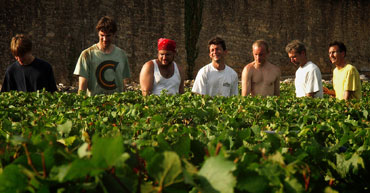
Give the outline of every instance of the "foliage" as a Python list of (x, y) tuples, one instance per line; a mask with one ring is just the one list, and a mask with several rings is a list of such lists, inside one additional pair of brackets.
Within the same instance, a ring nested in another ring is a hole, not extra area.
[[(113, 95), (89, 97), (64, 93), (45, 93), (41, 92), (29, 93), (17, 92), (1, 93), (0, 100), (0, 192), (183, 192), (210, 192), (221, 193), (236, 192), (340, 192), (364, 192), (369, 190), (370, 131), (369, 112), (370, 103), (367, 95), (363, 99), (346, 102), (327, 97), (321, 99), (295, 98), (293, 85), (281, 84), (281, 97), (212, 97), (196, 95), (188, 92), (182, 95), (170, 96), (165, 95), (142, 97), (139, 92), (118, 93)], [(370, 84), (363, 84), (364, 95), (370, 92)]]

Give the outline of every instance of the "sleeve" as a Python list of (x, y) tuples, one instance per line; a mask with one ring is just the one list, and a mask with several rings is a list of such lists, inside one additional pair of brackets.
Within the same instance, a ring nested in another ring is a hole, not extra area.
[(84, 77), (88, 79), (89, 77), (89, 68), (88, 61), (89, 55), (87, 50), (84, 50), (81, 54), (78, 60), (73, 74), (76, 75)]
[(319, 69), (317, 68), (315, 68), (307, 73), (306, 82), (305, 93), (311, 93), (318, 92), (320, 90), (320, 86), (319, 81), (321, 81), (321, 74)]
[(123, 73), (122, 75), (123, 79), (131, 77), (130, 76), (130, 70), (127, 56), (124, 51), (123, 54), (123, 58), (124, 64), (123, 69)]
[(352, 67), (352, 68), (349, 69), (346, 75), (346, 77), (344, 85), (344, 90), (347, 91), (355, 91), (359, 83), (356, 81), (356, 77), (357, 73), (356, 74), (356, 69)]
[(1, 90), (1, 92), (9, 92), (11, 87), (10, 84), (9, 78), (9, 74), (7, 70), (6, 72), (3, 83)]
[(200, 69), (197, 75), (193, 85), (192, 92), (204, 95), (206, 94), (206, 79), (204, 75), (204, 68)]
[(236, 95), (235, 96), (239, 95), (238, 86), (238, 77), (236, 73), (235, 72), (235, 77), (233, 82), (231, 90), (231, 94), (230, 96)]
[(50, 70), (49, 70), (50, 72), (48, 78), (48, 86), (47, 91), (52, 92), (58, 91), (57, 90), (56, 83), (52, 67), (49, 63)]

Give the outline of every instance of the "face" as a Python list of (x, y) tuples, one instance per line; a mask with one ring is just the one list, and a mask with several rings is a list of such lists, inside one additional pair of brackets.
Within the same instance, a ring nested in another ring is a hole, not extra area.
[(159, 50), (158, 53), (158, 59), (161, 65), (167, 65), (172, 63), (174, 59), (175, 55), (175, 52), (168, 50)]
[(99, 31), (98, 36), (99, 34), (99, 44), (100, 44), (102, 48), (108, 48), (112, 43), (114, 39), (114, 34), (112, 33), (106, 33), (102, 31)]
[(222, 61), (227, 53), (227, 51), (223, 49), (221, 45), (211, 44), (209, 48), (209, 55), (212, 60), (212, 61), (217, 62)]
[(329, 58), (332, 63), (332, 64), (339, 65), (340, 65), (340, 64), (344, 59), (344, 52), (340, 52), (339, 49), (340, 48), (336, 45), (329, 47)]
[(306, 57), (304, 51), (303, 51), (300, 53), (298, 53), (293, 50), (294, 51), (289, 52), (288, 55), (290, 59), (290, 60), (294, 65), (299, 66), (304, 66), (302, 65), (306, 64)]
[(254, 45), (252, 51), (253, 49), (253, 55), (255, 63), (256, 64), (263, 64), (267, 61), (266, 60), (268, 53), (263, 45), (259, 46), (258, 45)]

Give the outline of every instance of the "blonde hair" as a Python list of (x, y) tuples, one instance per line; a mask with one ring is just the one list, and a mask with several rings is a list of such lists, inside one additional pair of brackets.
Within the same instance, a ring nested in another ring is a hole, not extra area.
[(267, 41), (263, 39), (258, 39), (260, 40), (256, 40), (252, 45), (252, 49), (255, 45), (256, 46), (260, 47), (262, 44), (264, 46), (267, 53), (269, 52), (269, 47)]
[(11, 51), (14, 56), (23, 56), (27, 53), (32, 51), (32, 43), (30, 39), (26, 36), (23, 34), (18, 34), (12, 38), (10, 46)]

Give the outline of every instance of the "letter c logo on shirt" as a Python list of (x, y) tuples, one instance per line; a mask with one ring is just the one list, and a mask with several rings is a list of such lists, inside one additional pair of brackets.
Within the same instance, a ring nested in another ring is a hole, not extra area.
[(111, 60), (107, 60), (109, 61), (105, 61), (100, 64), (99, 65), (96, 70), (96, 76), (98, 84), (103, 88), (108, 90), (112, 90), (117, 88), (117, 86), (115, 80), (114, 78), (112, 81), (110, 81), (106, 80), (106, 76), (105, 78), (104, 75), (105, 71), (111, 69), (115, 72), (118, 64), (119, 63)]

